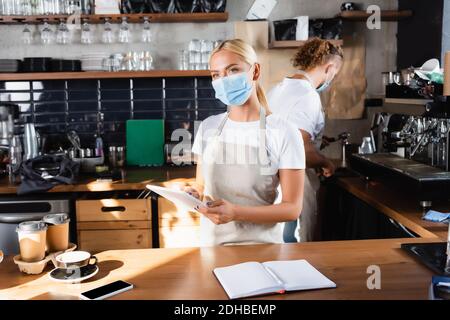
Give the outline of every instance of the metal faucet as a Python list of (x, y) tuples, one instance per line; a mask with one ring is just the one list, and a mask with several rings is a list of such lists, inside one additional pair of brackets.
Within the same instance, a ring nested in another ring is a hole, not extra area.
[(342, 156), (342, 161), (341, 166), (344, 168), (348, 167), (347, 166), (346, 151), (346, 147), (349, 143), (349, 141), (348, 141), (351, 135), (349, 132), (343, 132), (338, 135), (338, 140), (342, 141), (341, 142)]
[(320, 147), (320, 150), (324, 149), (328, 144), (329, 143), (333, 143), (339, 141), (341, 141), (342, 156), (342, 168), (346, 167), (347, 163), (346, 158), (346, 147), (349, 143), (349, 139), (351, 135), (349, 132), (342, 132), (336, 137), (338, 138), (327, 138), (327, 143), (326, 145), (323, 141)]

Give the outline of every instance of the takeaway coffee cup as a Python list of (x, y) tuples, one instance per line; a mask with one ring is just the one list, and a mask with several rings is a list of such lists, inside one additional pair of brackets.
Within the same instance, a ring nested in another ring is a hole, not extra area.
[[(88, 265), (97, 265), (97, 258), (86, 251), (73, 251), (71, 252), (67, 252), (57, 255), (55, 259), (56, 263), (56, 267), (62, 269), (70, 269), (81, 268)], [(90, 261), (93, 260), (93, 263)]]
[(70, 220), (68, 214), (61, 213), (63, 214), (54, 214), (46, 215), (42, 220), (48, 225), (47, 236), (47, 248), (48, 252), (53, 252), (64, 251), (68, 249), (69, 243), (69, 224)]
[(47, 225), (42, 221), (28, 221), (20, 223), (16, 229), (18, 235), (20, 251), (21, 259), (26, 262), (35, 262), (43, 260), (45, 258), (46, 248), (46, 239)]

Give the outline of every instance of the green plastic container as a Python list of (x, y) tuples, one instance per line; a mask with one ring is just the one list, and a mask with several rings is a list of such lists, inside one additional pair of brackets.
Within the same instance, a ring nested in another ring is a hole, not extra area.
[(157, 119), (159, 120), (128, 120), (126, 123), (126, 157), (127, 165), (136, 166), (160, 166), (164, 164), (164, 141), (165, 143), (164, 134), (164, 120)]

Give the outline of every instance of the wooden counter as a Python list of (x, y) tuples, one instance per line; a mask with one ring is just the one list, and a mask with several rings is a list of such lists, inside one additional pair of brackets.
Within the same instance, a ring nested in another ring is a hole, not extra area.
[[(60, 185), (56, 186), (47, 192), (95, 192), (121, 190), (144, 190), (147, 184), (162, 184), (167, 181), (178, 180), (183, 181), (195, 178), (195, 166), (176, 167), (163, 166), (165, 167), (145, 168), (128, 168), (122, 171), (122, 179), (109, 182), (97, 182), (93, 175), (81, 175), (78, 180), (78, 182), (72, 185)], [(17, 191), (18, 184), (9, 184), (8, 177), (0, 178), (0, 194), (15, 194)]]
[[(50, 262), (45, 273), (35, 276), (25, 275), (19, 272), (11, 257), (7, 257), (0, 265), (0, 299), (78, 299), (79, 293), (119, 279), (128, 281), (135, 285), (135, 289), (116, 296), (110, 299), (228, 299), (212, 272), (213, 268), (249, 261), (259, 261), (305, 259), (337, 284), (336, 289), (295, 292), (282, 295), (270, 295), (258, 299), (427, 299), (429, 285), (433, 273), (401, 249), (400, 243), (437, 242), (432, 239), (391, 239), (389, 240), (374, 240), (321, 242), (297, 244), (238, 246), (203, 248), (126, 250), (118, 251), (106, 251), (96, 255), (99, 259), (100, 270), (98, 274), (80, 285), (56, 283), (49, 279)], [(369, 290), (365, 284), (368, 278), (367, 269), (369, 265), (378, 265), (381, 269), (381, 290)]]
[[(419, 205), (418, 201), (410, 198), (407, 194), (402, 193), (401, 190), (394, 190), (387, 185), (380, 182), (372, 181), (368, 182), (359, 177), (343, 177), (337, 179), (337, 184), (345, 190), (367, 203), (376, 209), (417, 234), (421, 237), (426, 238), (440, 238), (446, 240), (449, 226), (444, 223), (429, 222), (422, 219), (423, 212)], [(450, 212), (450, 202), (437, 202), (433, 203), (433, 209), (445, 212)]]

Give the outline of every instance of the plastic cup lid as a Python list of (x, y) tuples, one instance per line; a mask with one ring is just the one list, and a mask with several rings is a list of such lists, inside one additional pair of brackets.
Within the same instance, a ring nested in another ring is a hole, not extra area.
[(44, 216), (43, 221), (43, 222), (54, 225), (64, 224), (70, 222), (70, 220), (68, 214), (64, 213), (60, 213), (58, 214), (51, 214)]
[(45, 230), (47, 229), (47, 226), (45, 222), (41, 221), (28, 221), (20, 223), (16, 229), (17, 232), (33, 232)]

